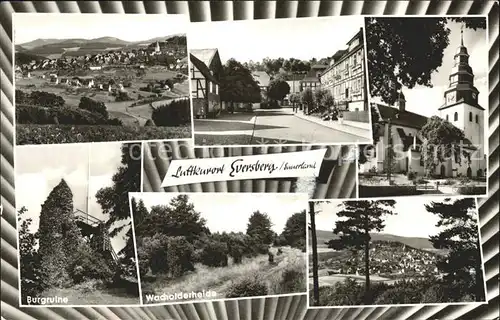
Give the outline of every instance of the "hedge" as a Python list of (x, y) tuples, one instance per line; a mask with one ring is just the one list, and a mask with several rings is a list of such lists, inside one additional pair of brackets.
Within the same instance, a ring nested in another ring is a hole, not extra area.
[(454, 192), (455, 192), (461, 195), (482, 195), (486, 194), (486, 186), (485, 186), (484, 186), (464, 185), (466, 186), (461, 186), (453, 188)]
[(115, 120), (111, 120), (99, 113), (92, 112), (85, 110), (64, 106), (47, 108), (47, 107), (34, 106), (30, 105), (16, 105), (16, 124), (49, 124), (98, 125), (112, 124), (117, 125), (121, 125), (121, 122)]
[(56, 144), (65, 143), (88, 142), (121, 141), (155, 140), (162, 139), (180, 139), (191, 138), (191, 126), (188, 125), (171, 128), (163, 127), (140, 127), (109, 125), (51, 125), (29, 124), (20, 124), (16, 126), (16, 145), (39, 144)]
[(152, 118), (157, 126), (176, 126), (191, 123), (191, 116), (190, 103), (189, 99), (183, 99), (181, 100), (175, 100), (166, 105), (162, 105), (153, 109)]
[(422, 193), (418, 191), (416, 186), (410, 186), (406, 185), (402, 186), (398, 185), (382, 186), (375, 186), (359, 185), (359, 197), (379, 197), (394, 196), (417, 195)]

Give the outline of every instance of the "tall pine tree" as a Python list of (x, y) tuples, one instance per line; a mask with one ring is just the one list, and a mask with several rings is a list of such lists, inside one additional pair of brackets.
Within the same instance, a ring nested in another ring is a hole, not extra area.
[(395, 214), (392, 210), (394, 208), (395, 200), (361, 200), (359, 201), (346, 201), (341, 204), (342, 210), (336, 213), (339, 218), (332, 233), (339, 235), (339, 239), (330, 241), (330, 246), (335, 249), (339, 250), (348, 248), (353, 249), (364, 250), (365, 278), (365, 298), (368, 299), (368, 295), (370, 288), (370, 268), (369, 251), (371, 240), (370, 232), (377, 231), (381, 231), (385, 228), (383, 216)]
[(247, 235), (259, 239), (261, 243), (268, 245), (272, 243), (274, 238), (274, 233), (271, 228), (272, 227), (272, 223), (269, 217), (266, 213), (262, 213), (259, 211), (255, 211), (250, 217), (247, 226)]
[(476, 301), (485, 301), (484, 291), (483, 272), (482, 267), (476, 206), (474, 197), (455, 200), (447, 199), (442, 202), (433, 202), (425, 206), (427, 211), (436, 214), (440, 219), (436, 226), (443, 229), (436, 235), (429, 238), (435, 248), (448, 250), (448, 254), (437, 262), (439, 270), (445, 274), (444, 279), (450, 283), (453, 287), (461, 290), (454, 290), (453, 294), (457, 295), (456, 300), (461, 298), (465, 295), (472, 295)]

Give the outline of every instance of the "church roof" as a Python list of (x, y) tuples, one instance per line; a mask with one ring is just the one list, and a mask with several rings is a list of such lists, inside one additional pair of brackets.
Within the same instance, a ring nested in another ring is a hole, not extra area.
[(381, 120), (386, 121), (390, 119), (392, 124), (410, 127), (419, 129), (423, 127), (427, 123), (428, 117), (423, 116), (412, 112), (406, 111), (402, 111), (397, 108), (392, 107), (381, 104), (376, 103), (375, 106), (376, 106), (381, 117)]

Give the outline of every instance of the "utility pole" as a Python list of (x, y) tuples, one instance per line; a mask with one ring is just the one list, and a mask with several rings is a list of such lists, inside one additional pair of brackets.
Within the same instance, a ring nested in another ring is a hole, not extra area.
[(309, 200), (310, 222), (310, 226), (312, 241), (312, 248), (313, 270), (313, 306), (319, 306), (319, 289), (318, 268), (318, 262), (317, 241), (315, 221), (315, 217), (314, 202)]

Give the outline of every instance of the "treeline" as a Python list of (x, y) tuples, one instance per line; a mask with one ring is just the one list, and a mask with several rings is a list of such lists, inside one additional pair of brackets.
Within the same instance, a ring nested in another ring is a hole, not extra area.
[(153, 107), (152, 118), (153, 121), (156, 126), (176, 126), (188, 124), (191, 122), (190, 100), (187, 98), (183, 99), (174, 100), (158, 107)]
[(211, 267), (226, 267), (243, 263), (245, 258), (251, 258), (261, 255), (269, 255), (270, 263), (275, 257), (269, 250), (272, 245), (297, 247), (305, 253), (305, 211), (294, 214), (288, 220), (283, 233), (279, 236), (272, 231), (272, 224), (268, 214), (257, 211), (253, 213), (249, 219), (246, 232), (212, 233), (207, 226), (206, 222), (194, 208), (187, 195), (178, 195), (167, 205), (153, 206), (149, 212), (141, 200), (132, 199), (132, 205), (134, 217), (135, 232), (137, 239), (137, 251), (139, 262), (139, 269), (142, 280), (159, 273), (175, 279), (190, 271), (194, 271), (197, 263)]
[(16, 124), (45, 124), (78, 125), (116, 125), (121, 126), (122, 122), (117, 119), (111, 119), (104, 103), (86, 97), (82, 97), (77, 108), (70, 107), (65, 104), (65, 100), (60, 96), (48, 92), (38, 91), (34, 91), (30, 93), (26, 93), (20, 90), (16, 90)]
[(252, 71), (264, 71), (271, 75), (279, 73), (280, 71), (302, 73), (306, 73), (310, 70), (312, 65), (319, 64), (328, 64), (331, 58), (325, 58), (319, 59), (313, 58), (309, 60), (302, 60), (294, 58), (285, 59), (281, 57), (275, 59), (269, 58), (265, 58), (261, 61), (252, 61), (244, 62), (243, 65), (247, 68)]

